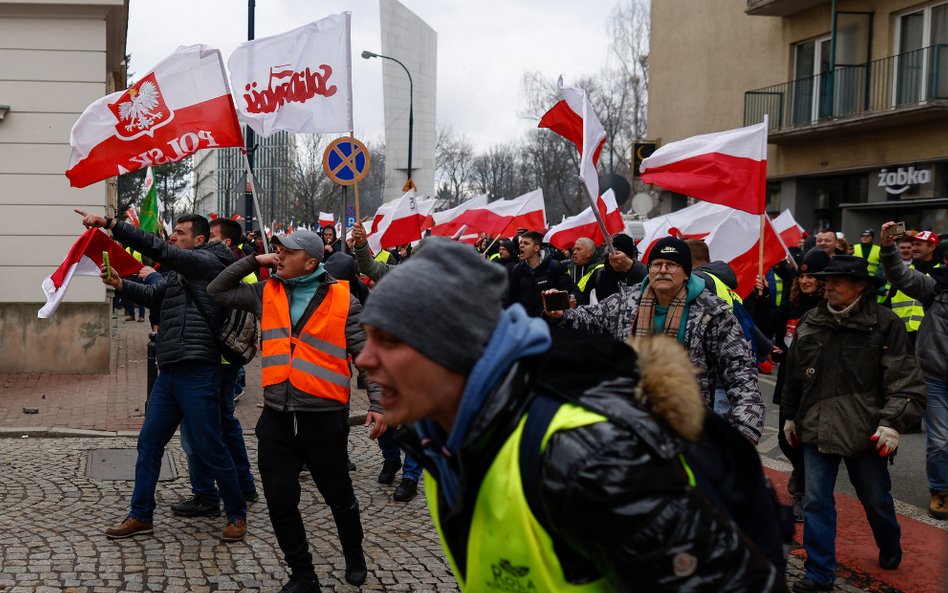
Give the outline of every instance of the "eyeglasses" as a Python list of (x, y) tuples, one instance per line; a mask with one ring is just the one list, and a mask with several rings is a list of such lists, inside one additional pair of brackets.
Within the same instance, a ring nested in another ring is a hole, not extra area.
[(659, 272), (664, 270), (671, 273), (677, 272), (681, 268), (681, 264), (670, 262), (652, 262), (649, 267), (650, 271)]

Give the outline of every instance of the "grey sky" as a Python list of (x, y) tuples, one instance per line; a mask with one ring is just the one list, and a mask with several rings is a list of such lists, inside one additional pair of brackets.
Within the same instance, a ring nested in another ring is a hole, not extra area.
[[(615, 0), (400, 0), (438, 32), (438, 123), (449, 124), (472, 140), (481, 149), (516, 138), (537, 123), (517, 117), (523, 106), (520, 80), (525, 70), (538, 70), (551, 78), (563, 73), (568, 79), (598, 72), (608, 57), (608, 39), (605, 22)], [(132, 55), (132, 72), (142, 75), (179, 46), (202, 42), (220, 49), (225, 60), (247, 36), (247, 2), (243, 0), (131, 0), (127, 50)], [(352, 12), (353, 95), (356, 135), (368, 139), (381, 138), (384, 134), (380, 60), (365, 61), (359, 57), (362, 50), (380, 50), (379, 0), (256, 0), (255, 36), (259, 38), (283, 32), (334, 13)]]

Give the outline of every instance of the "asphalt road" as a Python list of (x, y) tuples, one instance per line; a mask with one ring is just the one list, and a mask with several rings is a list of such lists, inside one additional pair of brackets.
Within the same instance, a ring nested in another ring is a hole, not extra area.
[[(897, 502), (907, 503), (917, 507), (926, 514), (930, 501), (925, 469), (925, 433), (901, 434), (898, 452), (894, 464), (888, 467), (892, 480), (892, 493)], [(773, 458), (788, 463), (778, 447), (776, 434), (778, 418), (776, 405), (772, 403), (776, 372), (774, 368), (773, 375), (760, 375), (760, 388), (764, 401), (767, 405), (766, 425), (768, 429), (758, 446), (758, 450), (762, 456)], [(855, 497), (855, 492), (849, 481), (844, 464), (841, 464), (839, 477), (837, 481), (837, 491)]]

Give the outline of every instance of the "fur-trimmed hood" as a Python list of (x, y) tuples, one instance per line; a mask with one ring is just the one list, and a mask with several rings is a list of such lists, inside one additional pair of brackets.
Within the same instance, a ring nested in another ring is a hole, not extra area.
[(696, 440), (701, 432), (706, 412), (696, 379), (697, 371), (691, 363), (687, 352), (677, 341), (662, 335), (646, 337), (631, 338), (626, 342), (637, 352), (640, 380), (635, 391), (635, 399), (649, 406), (652, 411), (661, 418), (680, 436), (691, 441)]

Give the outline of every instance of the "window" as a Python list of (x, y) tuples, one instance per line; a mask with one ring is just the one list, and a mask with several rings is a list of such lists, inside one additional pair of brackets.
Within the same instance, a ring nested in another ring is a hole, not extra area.
[(798, 125), (815, 121), (820, 117), (828, 115), (825, 98), (825, 74), (830, 68), (830, 37), (827, 36), (797, 44), (794, 49), (795, 64), (794, 68), (795, 72), (793, 87), (793, 123)]
[(932, 98), (948, 98), (948, 2), (939, 2), (898, 16), (895, 31), (897, 36), (895, 45), (898, 49), (895, 101), (897, 105), (916, 103)]

